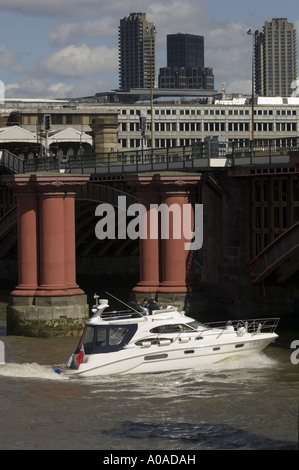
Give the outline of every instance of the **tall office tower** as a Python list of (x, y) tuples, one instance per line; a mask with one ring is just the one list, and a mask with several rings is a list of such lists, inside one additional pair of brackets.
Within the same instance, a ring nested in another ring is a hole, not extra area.
[(188, 71), (194, 67), (197, 67), (201, 69), (204, 68), (204, 37), (190, 34), (185, 34), (180, 33), (176, 34), (167, 35), (167, 67), (184, 67)]
[(204, 68), (204, 37), (196, 35), (179, 33), (175, 34), (167, 35), (167, 67), (160, 68), (159, 73), (159, 88), (184, 88), (205, 89), (214, 90), (214, 83), (213, 68)]
[(120, 20), (119, 33), (119, 80), (121, 89), (140, 88), (150, 88), (155, 86), (156, 66), (156, 29), (153, 23), (146, 21), (146, 13), (132, 13), (128, 16)]
[(296, 31), (292, 23), (289, 23), (286, 18), (275, 18), (270, 22), (266, 22), (262, 32), (256, 31), (254, 47), (255, 64), (254, 68), (255, 74), (255, 90), (258, 95), (265, 96), (291, 96), (292, 92), (291, 85), (296, 78)]

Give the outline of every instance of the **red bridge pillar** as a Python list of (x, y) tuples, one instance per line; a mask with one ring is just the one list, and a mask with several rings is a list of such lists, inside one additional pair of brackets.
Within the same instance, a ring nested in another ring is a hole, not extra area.
[[(158, 238), (152, 238), (147, 234), (147, 238), (141, 238), (139, 242), (140, 258), (140, 280), (138, 284), (134, 289), (135, 292), (148, 293), (155, 293), (159, 286), (160, 273), (159, 256), (159, 242)], [(145, 188), (140, 186), (138, 191), (139, 197), (139, 203), (143, 204), (147, 211), (145, 216), (147, 229), (149, 230), (151, 222), (154, 223), (156, 228), (158, 228), (158, 211), (154, 208), (149, 207), (152, 204), (159, 204), (159, 195), (156, 191), (155, 187), (150, 187), (146, 184)]]
[(18, 223), (18, 251), (19, 283), (11, 294), (12, 304), (8, 309), (7, 324), (8, 334), (20, 334), (28, 336), (46, 336), (65, 335), (81, 331), (88, 316), (88, 307), (85, 294), (76, 283), (75, 232), (75, 190), (76, 186), (87, 183), (88, 177), (78, 177), (70, 175), (44, 176), (33, 175), (29, 176), (18, 176), (6, 177), (6, 183), (15, 189), (17, 197)]
[[(179, 298), (180, 303), (185, 303), (185, 298), (187, 294), (196, 290), (196, 285), (194, 281), (194, 264), (193, 253), (188, 248), (189, 239), (184, 236), (183, 218), (184, 206), (188, 206), (190, 223), (189, 232), (194, 231), (194, 208), (196, 189), (200, 180), (200, 175), (192, 176), (167, 176), (155, 175), (153, 176), (140, 176), (136, 178), (127, 178), (131, 185), (135, 187), (140, 203), (144, 205), (147, 210), (146, 216), (147, 222), (147, 237), (140, 240), (140, 281), (133, 290), (138, 298), (151, 296), (166, 302)], [(180, 217), (173, 223), (172, 209), (175, 205)], [(150, 220), (157, 228), (158, 238), (151, 237), (155, 230), (151, 231)], [(163, 227), (169, 222), (169, 234), (163, 237)], [(162, 220), (163, 213), (169, 220)], [(177, 230), (179, 231), (181, 237), (177, 238)], [(164, 212), (161, 208), (164, 204)]]
[(20, 295), (29, 296), (34, 295), (38, 285), (38, 264), (37, 249), (38, 221), (37, 217), (38, 211), (38, 199), (33, 188), (29, 184), (26, 188), (22, 187), (18, 187), (17, 198), (18, 237), (18, 271), (19, 283), (17, 288), (16, 295)]
[[(176, 220), (174, 215), (170, 210), (169, 215), (169, 236), (161, 240), (161, 274), (158, 292), (170, 293), (189, 292), (194, 289), (194, 271), (193, 252), (187, 248), (190, 241), (186, 232), (189, 231), (194, 231), (194, 213), (193, 209), (195, 201), (194, 198), (194, 181), (170, 181), (164, 180), (161, 190), (161, 203), (170, 208), (175, 205), (178, 211), (181, 215), (180, 220)], [(189, 227), (184, 228), (184, 215), (186, 222), (190, 223)], [(176, 230), (182, 235), (177, 239)], [(189, 208), (190, 212), (186, 213)]]
[(42, 296), (50, 296), (84, 294), (75, 282), (76, 274), (75, 243), (75, 191), (69, 192), (68, 185), (65, 181), (61, 186), (57, 183), (52, 186), (47, 182), (44, 187), (42, 182), (39, 185), (39, 254), (40, 259), (39, 268), (40, 272), (39, 285), (35, 295)]

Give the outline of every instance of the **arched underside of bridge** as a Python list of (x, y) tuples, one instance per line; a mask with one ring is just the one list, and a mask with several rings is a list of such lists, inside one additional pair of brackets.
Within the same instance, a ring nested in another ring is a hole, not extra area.
[(289, 280), (293, 275), (298, 275), (299, 269), (299, 221), (283, 233), (251, 261), (250, 266), (250, 272), (253, 285), (254, 284), (260, 284), (267, 279), (278, 284), (282, 284)]
[[(125, 196), (126, 200), (127, 206), (138, 201), (136, 197), (127, 193), (108, 186), (90, 183), (79, 188), (77, 192), (75, 218), (76, 216), (76, 255), (79, 263), (82, 258), (107, 257), (117, 258), (124, 256), (138, 256), (139, 252), (139, 245), (138, 240), (122, 239), (117, 239), (118, 229), (118, 209), (117, 205), (119, 196)], [(17, 243), (18, 239), (17, 228), (17, 211), (15, 206), (0, 220), (0, 260), (17, 260), (18, 252)], [(100, 239), (96, 237), (95, 230), (96, 224), (100, 218), (95, 216), (96, 207), (102, 203), (107, 203), (114, 207), (115, 213), (115, 239)]]
[[(126, 207), (139, 201), (136, 197), (124, 191), (105, 185), (90, 183), (79, 188), (77, 192), (76, 205), (76, 256), (79, 263), (82, 258), (107, 257), (118, 258), (116, 257), (138, 255), (139, 251), (139, 245), (138, 240), (122, 239), (118, 239), (118, 213), (119, 197), (125, 197)], [(96, 225), (100, 218), (96, 216), (96, 207), (102, 203), (107, 203), (113, 207), (115, 213), (114, 222), (115, 223), (114, 238), (112, 233), (110, 238), (99, 239), (95, 234)]]
[(139, 255), (139, 245), (138, 240), (131, 240), (130, 238), (122, 239), (118, 239), (118, 211), (115, 207), (115, 239), (111, 233), (111, 238), (98, 239), (95, 233), (96, 225), (100, 218), (95, 215), (96, 208), (99, 204), (106, 201), (76, 200), (76, 249), (77, 259), (91, 257), (113, 257)]

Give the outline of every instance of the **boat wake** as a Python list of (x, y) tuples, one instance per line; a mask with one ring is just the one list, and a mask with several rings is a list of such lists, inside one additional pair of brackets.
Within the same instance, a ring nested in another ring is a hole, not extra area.
[(26, 363), (22, 364), (14, 363), (6, 363), (0, 365), (0, 376), (15, 378), (25, 378), (47, 380), (65, 380), (69, 379), (65, 376), (56, 374), (54, 370), (53, 366), (40, 365), (36, 363)]
[[(215, 371), (219, 370), (220, 371), (224, 369), (226, 370), (235, 369), (249, 369), (270, 368), (274, 367), (278, 364), (276, 360), (268, 356), (262, 352), (259, 352), (249, 357), (239, 356), (235, 356), (224, 359), (208, 367), (210, 369)], [(203, 368), (198, 368), (198, 370), (204, 370)], [(205, 366), (205, 370), (208, 368)]]

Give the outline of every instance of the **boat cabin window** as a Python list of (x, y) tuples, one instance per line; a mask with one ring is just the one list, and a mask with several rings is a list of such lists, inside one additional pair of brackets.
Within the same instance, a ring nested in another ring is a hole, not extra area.
[(166, 325), (161, 325), (154, 328), (149, 331), (152, 333), (160, 333), (164, 334), (169, 333), (177, 333), (194, 331), (194, 328), (191, 327), (186, 324), (168, 324)]
[(117, 351), (121, 349), (131, 340), (137, 329), (137, 325), (117, 325), (119, 326), (111, 325), (99, 326), (86, 326), (80, 342), (75, 353), (78, 353), (83, 343), (85, 354), (93, 354)]
[(209, 327), (203, 323), (196, 321), (192, 321), (194, 322), (189, 322), (188, 325), (189, 326), (193, 329), (198, 330), (206, 329)]

